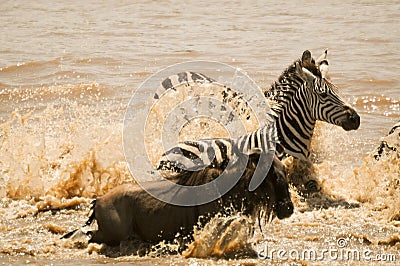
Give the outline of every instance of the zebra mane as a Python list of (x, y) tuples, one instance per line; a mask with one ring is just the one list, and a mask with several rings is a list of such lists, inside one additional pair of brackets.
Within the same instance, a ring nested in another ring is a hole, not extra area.
[(315, 62), (311, 57), (310, 63), (301, 59), (296, 60), (285, 69), (278, 78), (275, 82), (273, 82), (269, 90), (264, 91), (264, 96), (268, 99), (268, 103), (272, 110), (273, 115), (277, 116), (277, 113), (286, 105), (290, 103), (290, 101), (295, 94), (298, 89), (307, 81), (307, 76), (304, 72), (308, 72), (317, 78), (322, 78), (321, 72)]
[(267, 99), (274, 116), (279, 116), (275, 113), (278, 112), (282, 109), (285, 104), (285, 100), (287, 96), (294, 93), (293, 86), (281, 86), (286, 81), (288, 77), (292, 78), (298, 76), (296, 75), (297, 65), (301, 64), (301, 60), (299, 59), (295, 61), (284, 70), (278, 78), (278, 79), (274, 81), (268, 90), (264, 91), (264, 94)]

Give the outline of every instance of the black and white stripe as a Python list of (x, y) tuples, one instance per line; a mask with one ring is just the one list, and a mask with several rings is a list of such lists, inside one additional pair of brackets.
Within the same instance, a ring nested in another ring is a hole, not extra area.
[(379, 146), (373, 153), (373, 155), (376, 160), (380, 160), (383, 156), (388, 156), (394, 152), (399, 151), (400, 151), (400, 121), (399, 121), (392, 127), (387, 136), (386, 136), (380, 141), (380, 145)]
[(208, 83), (212, 83), (216, 81), (200, 73), (192, 72), (181, 72), (179, 73), (171, 76), (167, 78), (162, 81), (160, 86), (154, 96), (154, 99), (159, 99), (162, 94), (166, 91), (171, 89), (174, 90), (177, 86), (182, 85), (187, 85), (197, 83), (202, 83), (200, 84)]
[(259, 129), (247, 135), (242, 136), (236, 139), (219, 138), (209, 139), (204, 139), (197, 141), (186, 141), (179, 144), (166, 152), (161, 158), (157, 167), (157, 170), (165, 170), (180, 173), (184, 171), (197, 171), (209, 167), (224, 170), (232, 158), (238, 158), (244, 155), (250, 155), (256, 153), (274, 151), (277, 138), (275, 127), (272, 122), (271, 125)]
[(388, 134), (391, 135), (389, 134), (393, 134), (396, 130), (400, 130), (400, 121), (396, 123), (389, 132)]
[(250, 119), (251, 108), (249, 107), (247, 102), (243, 98), (242, 94), (230, 88), (223, 84), (219, 83), (215, 80), (201, 73), (198, 73), (189, 71), (187, 72), (181, 72), (175, 75), (170, 76), (162, 81), (158, 89), (154, 95), (154, 99), (158, 101), (163, 94), (168, 92), (168, 90), (176, 90), (178, 87), (183, 85), (188, 86), (196, 84), (215, 84), (222, 88), (221, 95), (222, 102), (230, 106), (236, 114), (238, 114), (248, 120)]

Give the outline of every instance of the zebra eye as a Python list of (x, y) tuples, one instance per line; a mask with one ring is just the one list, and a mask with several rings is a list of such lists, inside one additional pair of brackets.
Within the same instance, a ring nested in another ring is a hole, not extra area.
[(326, 96), (327, 92), (326, 84), (325, 84), (322, 79), (321, 81), (316, 83), (316, 88), (315, 88), (317, 93), (322, 96)]
[(326, 88), (322, 83), (322, 85), (319, 89), (319, 93), (324, 96), (325, 94), (326, 96), (327, 92)]

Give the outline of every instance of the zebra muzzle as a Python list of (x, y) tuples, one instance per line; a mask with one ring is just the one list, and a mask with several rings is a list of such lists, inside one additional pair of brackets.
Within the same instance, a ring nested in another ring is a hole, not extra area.
[(341, 122), (340, 120), (340, 125), (344, 130), (348, 131), (352, 130), (356, 130), (359, 128), (360, 124), (360, 117), (356, 111), (352, 108), (350, 107), (346, 107), (344, 111), (345, 115), (344, 119)]

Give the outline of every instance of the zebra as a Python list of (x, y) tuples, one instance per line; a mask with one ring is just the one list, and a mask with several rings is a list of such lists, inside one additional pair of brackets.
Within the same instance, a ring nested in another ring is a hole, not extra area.
[[(297, 159), (304, 160), (309, 159), (311, 141), (317, 120), (340, 126), (346, 131), (359, 129), (360, 123), (360, 118), (356, 111), (339, 96), (337, 87), (331, 83), (327, 77), (329, 66), (327, 58), (327, 49), (316, 61), (312, 57), (310, 51), (306, 50), (301, 57), (286, 68), (279, 77), (264, 94), (270, 104), (271, 110), (269, 115), (273, 116), (277, 137), (277, 155), (281, 160), (286, 156), (292, 156)], [(183, 142), (178, 145), (180, 153), (174, 153), (179, 150), (174, 148), (166, 153), (160, 158), (157, 169), (176, 171), (178, 168), (191, 169), (195, 164), (209, 165), (215, 161), (203, 160), (208, 158), (203, 153), (209, 153), (209, 149), (213, 150), (211, 154), (222, 154), (229, 153), (232, 149), (225, 145), (221, 148), (217, 145), (210, 145), (205, 149), (196, 148), (197, 142)], [(182, 83), (190, 80), (201, 83), (211, 83), (215, 81), (202, 74), (195, 75), (191, 72), (185, 72), (177, 75)], [(240, 102), (241, 94), (232, 95), (232, 93), (228, 94), (227, 89), (221, 94), (225, 102)], [(174, 86), (171, 81), (178, 78), (170, 77), (166, 79), (171, 86), (163, 88), (170, 89)], [(227, 163), (220, 157), (221, 164), (216, 163), (214, 167), (222, 167)], [(192, 162), (193, 166), (185, 167), (186, 162)], [(230, 147), (236, 142), (232, 141)], [(229, 159), (228, 155), (222, 157)], [(195, 153), (189, 153), (194, 149)], [(176, 154), (172, 157), (167, 155)]]
[(279, 142), (284, 148), (285, 153), (301, 160), (307, 160), (310, 155), (310, 147), (315, 125), (317, 120), (340, 126), (346, 131), (359, 129), (360, 123), (360, 117), (354, 109), (339, 96), (337, 87), (330, 82), (327, 77), (329, 64), (327, 60), (327, 49), (324, 53), (317, 61), (313, 59), (310, 52), (306, 49), (300, 59), (291, 64), (272, 85), (270, 89), (264, 92), (265, 97), (269, 100), (273, 114), (276, 119), (276, 124), (279, 138)]
[(384, 155), (388, 156), (390, 154), (399, 150), (400, 150), (400, 121), (398, 121), (391, 129), (388, 134), (387, 136), (382, 139), (378, 148), (374, 151), (373, 156), (378, 162)]

